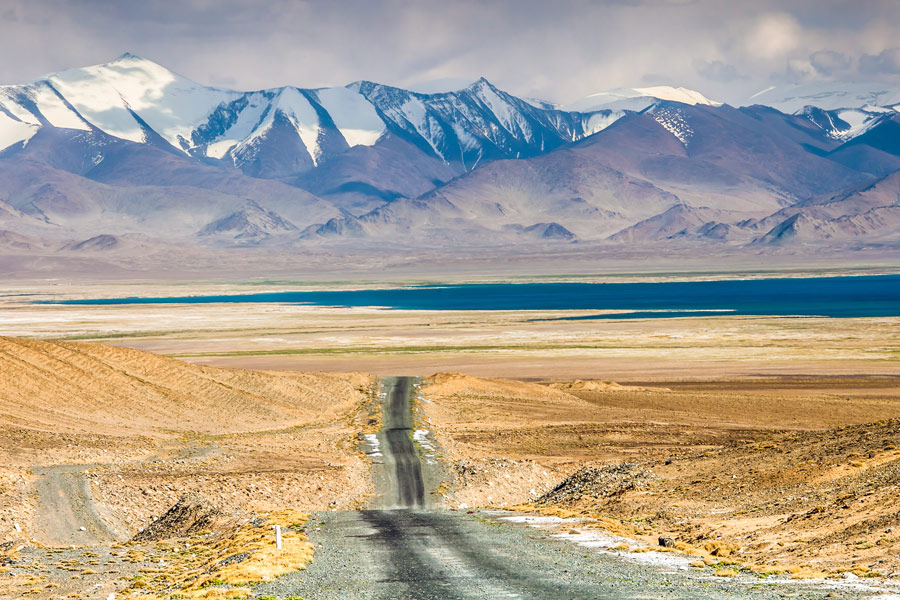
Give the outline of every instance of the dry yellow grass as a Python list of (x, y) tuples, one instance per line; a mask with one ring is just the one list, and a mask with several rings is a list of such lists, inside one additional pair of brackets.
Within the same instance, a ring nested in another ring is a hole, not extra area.
[[(313, 546), (299, 530), (308, 519), (308, 515), (294, 510), (289, 510), (269, 514), (262, 525), (248, 525), (237, 531), (235, 535), (222, 544), (222, 553), (240, 554), (245, 553), (250, 554), (247, 559), (212, 571), (204, 581), (201, 577), (194, 585), (194, 589), (212, 581), (220, 580), (230, 585), (239, 585), (273, 579), (284, 574), (299, 570), (313, 558)], [(282, 549), (275, 548), (273, 528), (276, 524), (282, 527)]]
[[(285, 574), (302, 569), (313, 558), (313, 547), (301, 530), (309, 515), (296, 510), (285, 510), (266, 514), (214, 539), (205, 538), (189, 539), (193, 546), (202, 549), (196, 557), (186, 557), (178, 551), (185, 539), (158, 543), (156, 549), (167, 554), (169, 565), (164, 572), (136, 580), (121, 596), (130, 600), (157, 600), (172, 597), (206, 600), (223, 600), (249, 597), (251, 590), (245, 585), (263, 581), (268, 581)], [(275, 547), (274, 524), (282, 527), (282, 546), (280, 550)]]
[(206, 588), (201, 590), (181, 591), (175, 594), (161, 595), (155, 595), (127, 593), (124, 597), (130, 600), (163, 600), (169, 597), (175, 596), (181, 599), (202, 600), (243, 600), (249, 597), (253, 591), (249, 588)]
[(718, 557), (722, 558), (730, 556), (738, 550), (734, 545), (719, 541), (710, 541), (703, 544), (704, 550), (709, 553), (710, 556)]

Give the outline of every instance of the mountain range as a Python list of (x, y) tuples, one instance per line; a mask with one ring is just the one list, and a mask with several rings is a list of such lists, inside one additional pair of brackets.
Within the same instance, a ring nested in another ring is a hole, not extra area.
[(514, 96), (481, 79), (454, 91), (422, 93), (361, 80), (344, 87), (312, 89), (290, 87), (244, 92), (202, 86), (136, 55), (126, 54), (109, 63), (51, 74), (29, 83), (0, 87), (0, 253), (25, 253), (38, 249), (67, 253), (111, 253), (161, 245), (293, 249), (390, 246), (452, 251), (457, 246), (499, 248), (583, 245), (653, 249), (673, 245), (743, 249), (900, 248), (900, 91), (880, 84), (819, 85), (765, 90), (736, 108), (681, 87), (612, 89), (563, 106)]

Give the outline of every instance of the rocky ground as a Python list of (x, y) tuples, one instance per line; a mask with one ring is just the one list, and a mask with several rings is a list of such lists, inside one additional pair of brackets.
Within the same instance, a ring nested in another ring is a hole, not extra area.
[[(597, 380), (526, 382), (444, 374), (425, 379), (417, 399), (414, 437), (425, 459), (444, 463), (443, 506), (463, 512), (478, 507), (516, 507), (563, 519), (580, 519), (584, 529), (631, 540), (620, 553), (655, 547), (662, 536), (709, 576), (780, 572), (786, 577), (824, 577), (843, 582), (891, 581), (900, 576), (900, 505), (897, 500), (900, 481), (900, 380), (893, 376), (791, 377), (613, 382)], [(263, 534), (262, 525), (277, 517), (303, 541), (300, 511), (353, 509), (365, 505), (373, 492), (368, 460), (360, 450), (360, 435), (378, 430), (376, 380), (370, 376), (259, 372), (202, 367), (134, 350), (93, 344), (0, 338), (0, 565), (0, 598), (106, 597), (114, 591), (151, 595), (192, 586), (211, 568)], [(196, 495), (206, 508), (232, 517), (207, 529), (185, 530), (178, 542), (158, 538), (129, 542), (185, 497)], [(189, 591), (212, 598), (246, 594), (211, 585)]]
[[(368, 405), (376, 402), (374, 380), (368, 376), (267, 373), (199, 367), (139, 351), (92, 344), (0, 338), (0, 521), (0, 540), (4, 564), (0, 564), (0, 597), (102, 597), (162, 572), (185, 557), (161, 540), (143, 540), (135, 546), (121, 545), (149, 528), (181, 498), (194, 494), (206, 505), (249, 515), (279, 514), (285, 511), (355, 507), (372, 492), (367, 463), (357, 449), (357, 434), (369, 418)], [(202, 538), (190, 543), (209, 546)]]
[(316, 547), (316, 557), (307, 569), (259, 586), (255, 591), (264, 597), (322, 600), (412, 598), (427, 600), (482, 598), (517, 598), (533, 600), (574, 599), (708, 599), (741, 598), (757, 600), (795, 599), (894, 599), (900, 586), (869, 580), (869, 587), (858, 581), (799, 581), (784, 576), (743, 573), (698, 562), (697, 557), (638, 543), (630, 552), (627, 538), (613, 536), (596, 527), (600, 524), (583, 517), (560, 518), (531, 516), (505, 511), (472, 509), (461, 511), (394, 511), (393, 515), (379, 511), (314, 513), (308, 524), (309, 539)]
[(900, 438), (900, 420), (892, 420), (819, 432), (789, 433), (763, 441), (704, 451), (674, 454), (662, 460), (600, 468), (584, 467), (533, 503), (540, 508), (565, 508), (575, 513), (617, 518), (645, 537), (663, 535), (761, 569), (790, 570), (803, 575), (881, 577), (900, 578), (900, 452), (895, 444)]
[[(447, 496), (449, 504), (512, 506), (557, 515), (590, 517), (617, 532), (651, 544), (666, 536), (699, 556), (728, 556), (736, 568), (789, 572), (798, 577), (900, 577), (900, 470), (900, 422), (894, 418), (900, 413), (900, 381), (892, 378), (732, 381), (619, 386), (607, 383), (521, 384), (455, 375), (435, 376), (423, 390), (435, 434), (457, 471)], [(843, 420), (862, 424), (834, 427)]]

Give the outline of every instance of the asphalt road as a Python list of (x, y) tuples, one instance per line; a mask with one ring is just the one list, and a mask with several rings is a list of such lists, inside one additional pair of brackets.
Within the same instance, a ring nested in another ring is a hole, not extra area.
[(668, 566), (636, 563), (610, 553), (587, 549), (557, 538), (547, 532), (502, 520), (498, 512), (459, 512), (427, 507), (430, 490), (425, 489), (421, 460), (411, 435), (414, 427), (410, 404), (414, 383), (408, 378), (392, 378), (384, 381), (383, 430), (379, 437), (384, 455), (383, 469), (390, 484), (377, 505), (394, 507), (387, 510), (316, 513), (308, 524), (308, 535), (316, 547), (315, 557), (308, 569), (256, 588), (257, 595), (282, 597), (299, 596), (308, 600), (386, 600), (446, 600), (512, 598), (542, 600), (611, 599), (723, 599), (824, 598), (831, 592), (838, 598), (859, 598), (871, 595), (857, 591), (824, 589), (815, 585), (771, 583), (748, 578), (718, 578)]
[(412, 438), (414, 425), (410, 401), (413, 390), (413, 380), (407, 377), (385, 379), (384, 388), (387, 395), (384, 401), (381, 438), (383, 442), (384, 463), (390, 483), (387, 493), (391, 498), (392, 508), (413, 508), (426, 506), (426, 499), (422, 463)]

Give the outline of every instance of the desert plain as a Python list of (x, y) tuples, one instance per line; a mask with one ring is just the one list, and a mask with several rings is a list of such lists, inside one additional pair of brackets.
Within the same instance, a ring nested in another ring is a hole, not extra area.
[[(453, 510), (498, 507), (577, 519), (636, 543), (628, 552), (657, 547), (659, 537), (675, 540), (675, 551), (694, 558), (694, 568), (727, 577), (743, 574), (878, 582), (890, 586), (900, 575), (900, 318), (823, 318), (710, 316), (685, 318), (575, 320), (598, 311), (416, 311), (279, 304), (58, 305), (55, 300), (131, 296), (176, 296), (295, 289), (296, 283), (78, 284), (26, 283), (0, 289), (0, 533), (5, 563), (0, 563), (0, 597), (206, 597), (244, 594), (219, 589), (222, 556), (235, 555), (234, 542), (253, 538), (252, 526), (276, 515), (364, 507), (374, 492), (360, 438), (378, 427), (379, 376), (419, 376), (418, 426), (434, 438), (445, 477), (436, 502)], [(178, 501), (191, 518), (164, 534), (144, 536)], [(197, 541), (200, 532), (218, 534), (216, 545)], [(302, 518), (293, 516), (297, 537), (302, 539)]]

